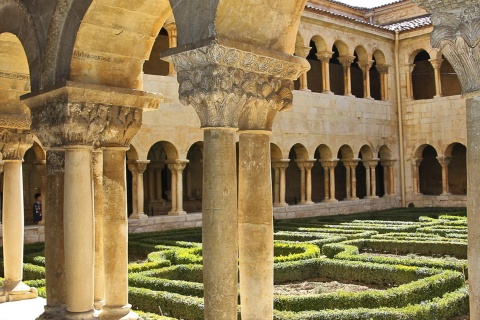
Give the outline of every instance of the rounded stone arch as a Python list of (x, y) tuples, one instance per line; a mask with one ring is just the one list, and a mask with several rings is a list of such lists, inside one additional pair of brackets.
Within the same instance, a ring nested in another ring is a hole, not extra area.
[(379, 49), (375, 49), (373, 52), (372, 57), (376, 64), (379, 65), (383, 65), (387, 64), (386, 58), (384, 53), (383, 51)]
[(333, 44), (332, 48), (335, 47), (338, 51), (339, 56), (346, 56), (351, 55), (350, 51), (347, 44), (341, 40), (336, 40)]
[(370, 160), (374, 158), (373, 150), (372, 149), (370, 145), (365, 144), (365, 145), (362, 146), (359, 151), (359, 158), (363, 159), (364, 160)]
[(386, 145), (381, 145), (378, 151), (378, 156), (381, 161), (388, 160), (392, 160), (392, 153), (390, 148)]
[[(144, 61), (148, 59), (155, 39), (164, 23), (172, 12), (169, 0), (158, 0), (110, 2), (105, 0), (93, 0), (88, 6), (80, 21), (72, 15), (72, 23), (78, 31), (71, 27), (69, 22), (64, 24), (62, 31), (68, 33), (68, 38), (74, 37), (74, 46), (69, 48), (59, 48), (58, 50), (71, 50), (68, 56), (70, 64), (62, 67), (64, 73), (69, 73), (69, 80), (85, 83), (105, 85), (125, 88), (142, 89), (142, 72)], [(78, 9), (72, 5), (68, 9), (74, 13)], [(88, 4), (84, 4), (78, 11), (83, 11)], [(74, 30), (64, 30), (68, 27)]]
[(340, 159), (352, 159), (354, 158), (354, 154), (352, 149), (349, 145), (345, 144), (339, 148), (337, 158)]
[(317, 49), (317, 52), (325, 52), (330, 51), (326, 41), (322, 36), (318, 35), (314, 35), (311, 40), (312, 41), (314, 42)]
[(459, 142), (455, 142), (448, 145), (444, 153), (445, 158), (447, 166), (447, 170), (448, 192), (452, 194), (465, 195), (467, 194), (467, 164), (466, 160), (467, 154), (467, 150), (465, 145)]
[[(12, 35), (21, 43), (21, 50), (17, 45), (16, 48), (9, 48), (15, 50), (17, 54), (22, 51), (19, 56), (15, 55), (13, 51), (7, 59), (13, 64), (7, 69), (3, 69), (5, 65), (1, 65), (2, 71), (9, 71), (20, 74), (16, 78), (25, 80), (29, 80), (28, 89), (27, 93), (32, 90), (38, 90), (40, 87), (41, 73), (43, 54), (42, 47), (39, 40), (39, 35), (33, 19), (25, 5), (19, 1), (9, 0), (5, 0), (0, 3), (0, 36), (3, 35), (0, 41), (0, 46), (3, 55), (5, 49), (10, 50), (3, 41), (10, 42), (14, 41)], [(23, 60), (24, 55), (26, 57), (27, 65), (17, 60)], [(5, 34), (11, 34), (4, 38)], [(12, 68), (15, 70), (10, 70)]]
[(363, 45), (357, 45), (354, 50), (354, 52), (359, 61), (366, 61), (370, 60), (370, 56), (367, 51), (364, 47)]
[(314, 35), (311, 39), (309, 43), (310, 51), (306, 58), (310, 65), (310, 68), (307, 72), (307, 77), (308, 89), (314, 92), (320, 93), (324, 90), (323, 85), (323, 68), (321, 60), (319, 58), (319, 54), (329, 52), (325, 41), (322, 37), (318, 35)]
[(430, 54), (425, 50), (417, 50), (412, 62), (414, 65), (413, 69), (411, 72), (412, 89), (413, 99), (417, 100), (422, 99), (429, 99), (433, 98), (436, 94), (435, 79), (433, 66), (429, 60), (431, 60)]
[[(147, 159), (148, 158), (149, 160), (152, 156), (155, 160), (166, 159), (171, 160), (175, 160), (179, 159), (179, 153), (177, 149), (171, 142), (165, 141), (159, 141), (155, 143), (149, 148)], [(162, 153), (162, 149), (164, 150)], [(164, 156), (161, 155), (163, 154)]]
[[(24, 206), (27, 208), (31, 208), (35, 202), (34, 195), (39, 192), (43, 196), (45, 192), (46, 182), (45, 178), (46, 176), (46, 161), (45, 163), (46, 156), (45, 152), (37, 140), (34, 139), (32, 146), (26, 151), (23, 158), (22, 169), (24, 200)], [(25, 225), (33, 224), (33, 216), (30, 214), (24, 214), (24, 221)]]
[(413, 64), (415, 60), (416, 57), (420, 52), (425, 51), (428, 55), (430, 58), (430, 55), (426, 49), (424, 48), (418, 48), (411, 51), (412, 52), (408, 55), (407, 59), (407, 63), (409, 64)]
[(348, 47), (344, 42), (340, 40), (336, 40), (332, 45), (331, 53), (333, 52), (332, 56), (329, 61), (330, 84), (330, 88), (333, 93), (337, 95), (344, 95), (345, 91), (344, 74), (344, 70), (339, 58), (345, 56), (350, 56), (350, 53)]
[[(373, 99), (378, 100), (386, 100), (388, 96), (387, 91), (388, 93), (388, 76), (386, 75), (388, 72), (388, 66), (384, 52), (378, 49), (374, 49), (372, 56), (372, 60), (373, 62), (369, 72), (370, 80), (370, 95)], [(385, 74), (382, 78), (381, 73)]]
[(346, 186), (347, 169), (345, 165), (344, 166), (344, 161), (351, 160), (355, 158), (352, 148), (349, 145), (345, 144), (338, 149), (337, 156), (338, 161), (334, 171), (335, 177), (335, 193), (336, 199), (340, 200), (344, 200), (347, 196), (347, 184)]
[(327, 145), (323, 144), (321, 144), (316, 148), (316, 152), (318, 152), (318, 158), (316, 157), (314, 158), (321, 160), (333, 160), (334, 158), (331, 149)]
[(127, 150), (126, 155), (128, 160), (139, 160), (139, 155), (134, 145), (132, 144), (130, 144), (130, 148)]
[(274, 143), (270, 143), (271, 160), (273, 161), (277, 161), (283, 159), (284, 159), (284, 157), (282, 151), (278, 145)]

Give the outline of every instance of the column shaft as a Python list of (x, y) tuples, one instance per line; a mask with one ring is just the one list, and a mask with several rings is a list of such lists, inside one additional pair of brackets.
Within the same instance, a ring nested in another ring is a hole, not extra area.
[[(105, 282), (103, 242), (104, 233), (103, 218), (104, 220), (103, 195), (103, 149), (98, 149), (93, 152), (93, 183), (94, 189), (95, 233), (95, 251), (94, 296), (94, 305), (96, 309), (100, 309), (104, 303), (105, 293)], [(135, 207), (134, 212), (137, 211)]]
[(162, 183), (161, 174), (162, 170), (161, 168), (157, 168), (155, 171), (156, 179), (155, 183), (156, 195), (156, 200), (161, 200), (162, 198)]
[(303, 204), (306, 202), (306, 187), (305, 174), (305, 170), (302, 165), (300, 168), (300, 186), (301, 192), (300, 199), (300, 203)]
[(276, 167), (274, 167), (274, 193), (273, 191), (274, 197), (274, 206), (278, 206), (280, 202), (280, 180), (280, 168)]
[(311, 204), (313, 203), (311, 199), (312, 187), (311, 173), (311, 169), (307, 169), (305, 170), (306, 186), (306, 204)]
[(328, 201), (330, 197), (329, 194), (329, 169), (328, 167), (324, 167), (324, 192), (325, 194), (324, 201)]
[(137, 192), (136, 196), (137, 204), (137, 211), (139, 215), (144, 214), (144, 189), (143, 176), (143, 172), (139, 172), (141, 173), (138, 173), (136, 178), (137, 180)]
[(94, 232), (92, 188), (92, 160), (90, 148), (84, 147), (68, 147), (65, 153), (65, 170), (64, 215), (65, 261), (66, 299), (67, 311), (76, 313), (81, 312), (92, 312), (94, 300), (93, 296), (94, 266)]
[(172, 207), (170, 213), (169, 211), (169, 215), (173, 215), (176, 214), (177, 210), (177, 202), (178, 198), (177, 195), (178, 185), (177, 178), (177, 174), (176, 170), (172, 167), (169, 167), (171, 171), (171, 203)]
[(346, 200), (349, 200), (351, 197), (351, 168), (350, 166), (346, 166)]
[(202, 229), (203, 271), (205, 311), (204, 316), (206, 320), (231, 320), (237, 318), (237, 297), (238, 271), (237, 262), (238, 256), (237, 205), (237, 186), (235, 130), (226, 128), (206, 128), (204, 132), (204, 171)]
[(130, 306), (128, 303), (128, 245), (128, 234), (127, 211), (125, 164), (125, 155), (127, 148), (123, 147), (106, 147), (104, 151), (104, 157), (103, 161), (104, 171), (103, 183), (104, 201), (104, 243), (105, 281), (107, 285), (105, 291), (105, 304), (102, 308), (101, 317), (110, 317), (114, 316), (119, 318), (126, 315), (130, 312)]
[(280, 190), (279, 197), (280, 205), (285, 206), (287, 206), (286, 201), (285, 203), (286, 185), (286, 167), (281, 167), (279, 168), (280, 172)]
[(273, 221), (271, 191), (270, 150), (269, 134), (240, 133), (239, 144), (239, 189), (238, 216), (239, 238), (240, 286), (241, 309), (242, 319), (273, 319)]
[(334, 168), (333, 166), (329, 168), (330, 178), (329, 176), (330, 184), (330, 201), (335, 201), (335, 177)]
[(45, 309), (47, 313), (59, 311), (65, 307), (66, 301), (65, 266), (64, 235), (64, 190), (65, 150), (46, 150), (46, 190), (42, 205), (44, 211), (49, 214), (44, 215), (45, 225), (45, 272), (47, 303)]
[(372, 197), (371, 196), (371, 168), (368, 166), (366, 166), (366, 198)]

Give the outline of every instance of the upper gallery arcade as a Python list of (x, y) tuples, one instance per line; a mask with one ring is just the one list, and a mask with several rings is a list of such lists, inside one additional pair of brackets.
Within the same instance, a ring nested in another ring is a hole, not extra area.
[[(206, 317), (228, 320), (236, 309), (236, 300), (222, 302), (220, 309), (216, 296), (236, 296), (237, 272), (236, 257), (240, 255), (240, 289), (244, 298), (252, 295), (251, 282), (267, 281), (258, 301), (242, 300), (242, 317), (248, 320), (251, 310), (262, 310), (263, 318), (271, 318), (271, 310), (263, 307), (274, 295), (267, 282), (272, 277), (268, 258), (256, 276), (249, 264), (256, 259), (248, 255), (251, 235), (262, 234), (266, 257), (273, 256), (272, 210), (277, 218), (307, 216), (339, 209), (343, 213), (404, 206), (466, 206), (467, 182), (467, 139), (465, 89), (457, 75), (458, 67), (430, 42), (433, 27), (430, 12), (408, 0), (403, 0), (372, 9), (347, 6), (331, 0), (261, 1), (182, 1), (58, 0), (41, 1), (0, 0), (0, 132), (2, 212), (6, 284), (0, 290), (0, 303), (17, 289), (28, 298), (36, 293), (22, 285), (21, 265), (24, 228), (37, 231), (46, 243), (47, 313), (91, 314), (93, 302), (105, 318), (123, 316), (135, 319), (127, 300), (126, 260), (127, 244), (127, 228), (148, 231), (164, 229), (167, 221), (175, 221), (176, 228), (203, 224), (205, 279)], [(44, 221), (34, 226), (31, 210), (36, 192), (43, 194)], [(225, 246), (219, 249), (215, 239), (223, 239)], [(219, 277), (228, 284), (218, 286)]]

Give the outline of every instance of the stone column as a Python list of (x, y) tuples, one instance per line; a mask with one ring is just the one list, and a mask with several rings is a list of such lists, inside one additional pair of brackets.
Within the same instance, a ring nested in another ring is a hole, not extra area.
[(278, 207), (280, 202), (280, 196), (279, 198), (280, 193), (280, 189), (279, 191), (280, 185), (280, 171), (279, 167), (275, 165), (276, 164), (272, 162), (272, 167), (274, 170), (274, 177), (273, 186), (274, 184), (273, 191), (273, 205), (274, 207)]
[[(53, 200), (63, 202), (64, 240), (63, 244), (65, 267), (65, 302), (68, 313), (62, 318), (93, 318), (94, 290), (94, 228), (92, 174), (92, 153), (93, 145), (109, 149), (104, 154), (103, 198), (104, 202), (103, 238), (95, 241), (104, 241), (104, 264), (106, 276), (105, 303), (100, 317), (111, 316), (127, 319), (138, 319), (136, 315), (128, 317), (130, 309), (123, 299), (127, 296), (127, 262), (126, 249), (127, 245), (125, 175), (125, 146), (141, 126), (141, 107), (152, 108), (158, 107), (158, 99), (141, 91), (84, 84), (66, 81), (65, 86), (37, 94), (33, 93), (26, 96), (24, 101), (30, 108), (33, 119), (32, 128), (43, 144), (49, 147), (59, 147), (65, 150), (64, 196)], [(122, 179), (116, 179), (121, 171)], [(47, 156), (47, 171), (50, 160)], [(132, 105), (127, 107), (122, 104)], [(113, 168), (108, 165), (113, 163)]]
[(26, 151), (33, 143), (33, 137), (31, 133), (20, 130), (12, 129), (0, 128), (0, 150), (2, 154), (4, 166), (3, 175), (3, 207), (2, 211), (3, 217), (3, 245), (4, 279), (3, 284), (0, 288), (0, 302), (15, 301), (36, 298), (37, 294), (36, 288), (30, 288), (22, 282), (23, 278), (23, 256), (24, 234), (24, 213), (23, 190), (22, 167), (23, 157)]
[(354, 56), (340, 56), (338, 59), (341, 64), (343, 68), (344, 74), (344, 95), (347, 96), (351, 96), (351, 75), (350, 71), (351, 65), (353, 62), (355, 58)]
[(388, 92), (388, 77), (389, 65), (385, 64), (377, 64), (376, 67), (380, 75), (380, 88), (381, 100), (383, 101), (388, 100), (389, 97)]
[(413, 188), (413, 194), (416, 195), (421, 195), (420, 188), (419, 169), (419, 167), (423, 158), (415, 158), (413, 159), (412, 160), (412, 168)]
[(317, 58), (321, 61), (322, 73), (322, 86), (323, 90), (322, 93), (328, 94), (332, 94), (332, 92), (330, 88), (330, 81), (329, 66), (329, 62), (332, 56), (333, 52), (325, 51), (317, 54)]
[(182, 174), (189, 160), (176, 160), (171, 163), (167, 163), (168, 168), (171, 170), (172, 176), (172, 210), (167, 214), (172, 215), (184, 215), (187, 213), (183, 209), (183, 176)]
[(358, 160), (354, 159), (351, 159), (347, 160), (342, 160), (346, 168), (346, 185), (347, 193), (346, 200), (357, 200), (356, 193), (356, 174), (355, 169), (357, 165), (358, 161)]
[(389, 168), (389, 190), (390, 190), (389, 194), (393, 196), (395, 195), (395, 177), (394, 166), (394, 162), (397, 160), (391, 160), (391, 164)]
[(194, 198), (192, 197), (192, 193), (191, 176), (191, 167), (187, 165), (186, 176), (186, 188), (187, 200), (194, 200)]
[(278, 169), (279, 175), (279, 193), (278, 195), (279, 201), (277, 206), (287, 206), (289, 205), (285, 202), (286, 184), (286, 170), (288, 167), (290, 159), (281, 159), (271, 164)]
[(412, 63), (405, 66), (407, 71), (406, 91), (407, 89), (406, 95), (407, 99), (414, 99), (413, 92), (412, 73), (414, 69), (415, 65), (415, 64)]
[(450, 194), (449, 191), (448, 167), (451, 160), (451, 157), (443, 156), (438, 156), (437, 159), (439, 162), (442, 168), (442, 195), (446, 195)]
[(93, 150), (92, 157), (93, 185), (93, 191), (95, 234), (95, 254), (94, 277), (94, 308), (98, 310), (104, 305), (105, 293), (105, 278), (103, 254), (104, 250), (103, 246), (104, 228), (103, 222), (104, 218), (103, 183), (103, 148), (97, 148)]
[(295, 160), (295, 161), (300, 170), (300, 204), (305, 204), (306, 202), (306, 186), (305, 173), (304, 160), (300, 159)]
[(162, 176), (163, 162), (160, 162), (160, 166), (155, 169), (155, 184), (156, 195), (155, 199), (158, 200), (162, 200)]
[(364, 88), (363, 98), (371, 99), (370, 90), (370, 76), (369, 72), (373, 64), (373, 60), (369, 60), (367, 61), (361, 61), (359, 64), (360, 69), (362, 70), (363, 76), (363, 90)]
[(444, 60), (442, 59), (429, 59), (429, 61), (431, 64), (434, 70), (434, 74), (435, 84), (436, 93), (434, 97), (437, 98), (442, 96), (441, 85), (441, 80), (440, 71), (441, 65)]
[[(197, 112), (204, 132), (204, 174), (202, 236), (204, 282), (205, 320), (229, 320), (237, 318), (237, 258), (240, 263), (240, 290), (242, 319), (273, 319), (273, 228), (270, 165), (270, 146), (268, 136), (276, 112), (290, 107), (293, 82), (301, 73), (307, 71), (307, 61), (296, 57), (278, 54), (284, 60), (260, 55), (222, 44), (221, 39), (196, 49), (173, 54), (172, 58), (178, 73), (180, 100), (184, 105), (192, 105)], [(237, 197), (235, 132), (237, 127), (241, 128), (239, 148), (238, 216), (237, 211)], [(299, 68), (300, 60), (304, 65)], [(208, 87), (208, 92), (202, 89)]]
[(384, 181), (385, 197), (392, 196), (394, 196), (394, 173), (393, 168), (395, 160), (381, 160), (381, 165), (383, 166), (384, 172)]
[[(328, 190), (329, 198), (324, 200), (324, 202), (336, 202), (339, 200), (335, 199), (335, 175), (334, 171), (336, 164), (337, 166), (338, 159), (334, 159), (330, 160), (319, 160), (324, 168), (328, 169), (328, 174), (326, 170), (325, 174), (325, 178), (326, 180), (328, 175), (328, 178), (329, 184), (328, 186)], [(324, 187), (327, 187), (326, 183)]]
[[(306, 58), (309, 54), (311, 49), (312, 48), (307, 46), (303, 46), (301, 47), (296, 47), (295, 51), (295, 55), (296, 55), (302, 58)], [(299, 89), (303, 91), (312, 91), (308, 89), (307, 71), (305, 71), (305, 72), (301, 74), (299, 79), (300, 83), (300, 87)]]
[(42, 202), (42, 220), (37, 224), (40, 225), (44, 225), (45, 223), (45, 200), (46, 180), (46, 162), (45, 160), (41, 160), (35, 163), (35, 164), (37, 172), (40, 173), (41, 179), (41, 185), (40, 190)]
[(148, 218), (144, 211), (144, 188), (143, 175), (147, 167), (151, 160), (128, 160), (128, 167), (132, 174), (132, 185), (133, 183), (132, 192), (132, 197), (133, 213), (128, 218), (135, 219), (143, 219)]
[(321, 202), (328, 202), (329, 198), (330, 200), (329, 189), (329, 168), (325, 166), (324, 169), (324, 192), (325, 196), (323, 201)]
[(378, 159), (372, 159), (370, 160), (364, 160), (363, 162), (365, 166), (366, 170), (366, 180), (367, 194), (366, 198), (379, 198), (376, 194), (376, 175), (375, 171), (376, 166), (378, 163)]
[(65, 150), (64, 149), (46, 148), (46, 184), (45, 197), (43, 200), (43, 210), (48, 213), (44, 215), (45, 225), (45, 273), (47, 302), (44, 314), (40, 319), (61, 319), (66, 309), (65, 257), (64, 242), (64, 216), (63, 218), (64, 204), (63, 200), (64, 190)]

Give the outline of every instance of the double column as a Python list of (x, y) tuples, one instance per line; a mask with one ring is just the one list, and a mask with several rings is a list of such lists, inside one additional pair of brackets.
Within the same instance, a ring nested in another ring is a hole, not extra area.
[(337, 164), (338, 160), (339, 159), (334, 159), (330, 160), (319, 160), (319, 161), (324, 169), (324, 183), (325, 197), (323, 201), (321, 202), (336, 202), (339, 200), (335, 199), (335, 174), (334, 170)]
[(132, 174), (132, 207), (133, 211), (129, 218), (136, 219), (143, 219), (148, 218), (144, 211), (144, 188), (143, 175), (145, 171), (150, 160), (129, 160), (128, 164), (128, 168)]
[(30, 132), (21, 130), (5, 128), (0, 128), (0, 150), (3, 157), (3, 180), (4, 184), (3, 189), (3, 206), (2, 211), (3, 225), (3, 243), (4, 279), (3, 284), (0, 288), (0, 303), (5, 302), (29, 299), (37, 297), (37, 292), (35, 288), (30, 288), (22, 282), (23, 278), (23, 257), (24, 235), (24, 211), (23, 190), (22, 167), (23, 157), (26, 151), (33, 143), (33, 137)]
[(288, 167), (290, 159), (281, 159), (272, 162), (272, 166), (274, 170), (274, 201), (273, 205), (276, 207), (289, 206), (285, 201), (286, 183), (286, 170)]
[(346, 200), (354, 200), (358, 199), (356, 195), (356, 168), (358, 164), (359, 159), (354, 159), (352, 160), (342, 160), (343, 163), (346, 168)]
[(441, 65), (444, 60), (442, 59), (428, 59), (431, 64), (434, 70), (434, 75), (435, 87), (436, 93), (434, 97), (437, 98), (442, 96), (441, 83), (441, 76), (440, 71)]
[[(240, 295), (242, 319), (273, 319), (273, 220), (270, 147), (269, 137), (273, 120), (278, 111), (291, 107), (293, 80), (307, 70), (308, 63), (303, 59), (278, 53), (278, 57), (267, 57), (250, 52), (222, 44), (221, 38), (216, 41), (199, 48), (174, 54), (169, 58), (173, 60), (178, 73), (180, 100), (184, 105), (192, 105), (199, 117), (204, 133), (204, 168), (202, 234), (204, 285), (205, 319), (228, 320), (237, 318), (238, 260), (240, 264)], [(236, 150), (235, 141), (237, 128), (239, 128), (238, 212), (237, 207)], [(282, 64), (282, 68), (275, 67)]]
[(312, 183), (311, 178), (311, 170), (316, 161), (315, 159), (311, 160), (303, 160), (297, 159), (295, 161), (300, 170), (300, 187), (301, 195), (300, 204), (314, 204), (311, 200)]
[(352, 95), (351, 90), (351, 75), (350, 68), (351, 70), (351, 65), (355, 59), (355, 56), (340, 56), (338, 59), (343, 68), (344, 82), (344, 95), (346, 96), (350, 96)]
[(329, 62), (333, 54), (333, 52), (327, 51), (323, 51), (325, 52), (317, 53), (317, 58), (321, 61), (322, 77), (322, 93), (328, 94), (332, 94), (332, 92), (330, 88), (330, 77)]
[(380, 90), (381, 100), (383, 101), (387, 100), (389, 96), (388, 93), (388, 81), (389, 69), (389, 65), (385, 64), (378, 64), (377, 63), (376, 68), (380, 75)]
[(363, 163), (366, 169), (366, 198), (379, 198), (376, 194), (376, 168), (379, 159), (372, 159), (370, 160), (363, 160)]
[(183, 172), (189, 160), (175, 160), (173, 161), (167, 161), (167, 167), (170, 169), (172, 177), (171, 192), (171, 196), (172, 210), (167, 214), (172, 215), (184, 215), (187, 213), (183, 209)]
[(384, 180), (385, 192), (385, 196), (394, 196), (395, 194), (395, 179), (394, 164), (396, 160), (381, 160), (381, 164), (383, 168), (384, 172)]
[[(53, 245), (45, 253), (49, 265), (57, 274), (47, 271), (47, 304), (45, 317), (78, 318), (93, 318), (93, 305), (101, 309), (100, 318), (117, 319), (138, 319), (137, 315), (131, 312), (128, 302), (127, 265), (127, 225), (125, 173), (125, 155), (129, 142), (141, 126), (142, 107), (158, 107), (158, 98), (139, 91), (66, 82), (65, 86), (37, 94), (28, 94), (24, 101), (30, 107), (33, 118), (32, 130), (47, 148), (47, 197), (46, 205), (48, 212), (45, 231), (46, 243)], [(101, 272), (103, 266), (104, 277), (94, 277), (94, 270)], [(99, 147), (92, 156), (94, 146)], [(54, 242), (54, 236), (62, 240)], [(103, 256), (103, 261), (97, 257)]]
[(370, 90), (370, 70), (373, 64), (373, 60), (366, 60), (368, 61), (363, 61), (359, 62), (359, 66), (362, 71), (363, 75), (363, 98), (371, 99)]

